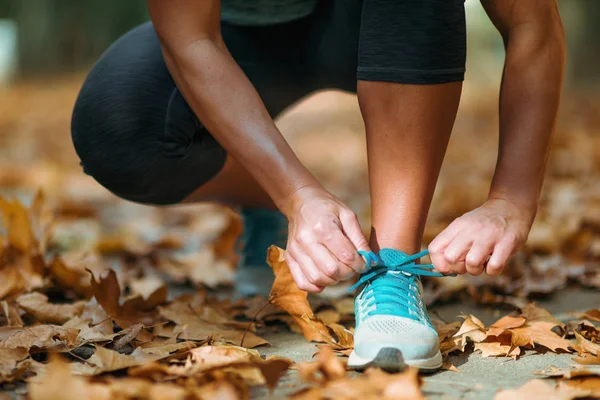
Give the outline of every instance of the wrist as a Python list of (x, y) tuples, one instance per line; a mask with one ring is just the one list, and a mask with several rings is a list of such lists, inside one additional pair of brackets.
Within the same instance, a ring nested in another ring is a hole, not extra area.
[(310, 197), (328, 192), (317, 182), (313, 182), (311, 183), (306, 183), (299, 185), (289, 194), (276, 202), (277, 207), (284, 215), (288, 217), (295, 212), (308, 197)]
[(521, 218), (530, 224), (532, 224), (538, 211), (538, 200), (536, 199), (517, 197), (508, 195), (505, 193), (490, 192), (487, 201), (488, 204), (495, 204), (499, 203), (517, 210)]

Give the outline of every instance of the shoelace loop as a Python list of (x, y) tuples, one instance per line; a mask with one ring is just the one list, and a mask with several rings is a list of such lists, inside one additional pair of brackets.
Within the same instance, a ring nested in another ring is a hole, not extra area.
[[(379, 314), (387, 314), (407, 317), (413, 319), (424, 314), (423, 306), (415, 282), (420, 276), (445, 276), (439, 272), (435, 272), (433, 264), (416, 264), (415, 261), (428, 254), (427, 250), (411, 255), (396, 252), (401, 261), (391, 264), (385, 262), (380, 255), (371, 252), (359, 251), (360, 255), (364, 257), (368, 268), (361, 276), (357, 283), (348, 290), (352, 291), (363, 285), (372, 284), (365, 294), (364, 307), (369, 310), (366, 315)], [(396, 272), (390, 275), (391, 271)]]

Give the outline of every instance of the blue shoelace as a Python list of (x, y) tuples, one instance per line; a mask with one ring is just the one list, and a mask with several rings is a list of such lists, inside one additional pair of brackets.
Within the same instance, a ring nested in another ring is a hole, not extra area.
[[(424, 306), (420, 297), (417, 280), (422, 276), (446, 276), (436, 271), (435, 273), (433, 264), (416, 264), (415, 261), (428, 254), (427, 250), (413, 255), (409, 255), (393, 249), (382, 249), (381, 253), (392, 253), (391, 257), (385, 257), (387, 262), (379, 255), (372, 252), (358, 252), (366, 259), (367, 271), (363, 273), (357, 283), (348, 290), (352, 291), (363, 285), (368, 285), (361, 295), (362, 308), (369, 310), (362, 317), (373, 315), (391, 315), (409, 318), (418, 321), (420, 316), (428, 319), (424, 311)], [(390, 262), (389, 258), (395, 259)]]

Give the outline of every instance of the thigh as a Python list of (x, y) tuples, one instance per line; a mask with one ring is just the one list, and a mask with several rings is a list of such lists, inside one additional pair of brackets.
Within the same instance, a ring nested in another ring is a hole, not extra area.
[(93, 176), (100, 184), (121, 197), (137, 202), (157, 204), (170, 204), (179, 202), (196, 188), (216, 175), (223, 165), (226, 157), (225, 152), (202, 127), (177, 89), (164, 62), (158, 38), (151, 24), (147, 23), (129, 32), (111, 46), (92, 68), (82, 86), (74, 108), (71, 126), (73, 142), (86, 172)]
[(313, 16), (308, 42), (309, 48), (309, 67), (314, 82), (319, 88), (338, 89), (352, 92), (356, 92), (356, 75), (358, 59), (358, 48), (363, 0), (320, 0)]
[(466, 54), (466, 33), (464, 0), (364, 0), (359, 48), (358, 80), (386, 81), (410, 84), (435, 84), (462, 81), (464, 77)]

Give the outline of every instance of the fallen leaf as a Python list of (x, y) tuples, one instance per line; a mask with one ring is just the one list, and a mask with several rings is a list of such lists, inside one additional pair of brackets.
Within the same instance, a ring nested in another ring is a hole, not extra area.
[(23, 327), (23, 322), (19, 313), (17, 309), (11, 304), (3, 300), (0, 304), (0, 326), (13, 327)]
[(33, 292), (19, 296), (16, 301), (20, 308), (21, 308), (30, 314), (40, 322), (55, 324), (62, 324), (82, 313), (85, 303), (81, 302), (77, 302), (72, 304), (53, 304), (48, 301), (48, 297), (38, 292)]
[(329, 348), (325, 348), (317, 354), (317, 360), (313, 362), (305, 362), (298, 364), (297, 368), (301, 379), (306, 382), (311, 383), (321, 383), (323, 384), (327, 382), (345, 378), (346, 376), (346, 366)]
[(72, 348), (77, 342), (78, 330), (54, 325), (38, 325), (31, 327), (13, 328), (9, 337), (0, 342), (0, 348), (9, 349), (15, 349), (22, 348), (29, 351), (32, 348), (48, 350), (54, 349), (61, 350)]
[(598, 322), (600, 322), (600, 309), (591, 309), (586, 311), (581, 314), (581, 318), (590, 320)]
[(600, 356), (600, 345), (593, 343), (585, 338), (581, 334), (574, 332), (576, 338), (576, 342), (578, 347), (578, 352), (583, 353), (589, 353), (596, 356)]
[(246, 332), (240, 328), (247, 328), (249, 323), (239, 323), (231, 320), (214, 308), (207, 305), (203, 304), (203, 300), (193, 296), (185, 295), (179, 297), (166, 306), (158, 307), (159, 315), (177, 324), (170, 334), (178, 337), (184, 340), (193, 340), (202, 341), (210, 339), (215, 340), (223, 340), (235, 345), (240, 345), (244, 337), (244, 346), (251, 348), (269, 344), (268, 342), (249, 331)]
[(499, 342), (483, 342), (479, 343), (474, 343), (474, 350), (480, 350), (483, 357), (494, 357), (503, 356), (517, 358), (521, 353), (520, 347), (511, 348), (511, 344), (503, 344)]
[(564, 400), (568, 400), (588, 396), (590, 392), (567, 387), (560, 386), (538, 379), (534, 379), (529, 381), (524, 385), (517, 389), (503, 390), (496, 394), (493, 400), (545, 400), (549, 399)]
[(90, 384), (82, 377), (74, 376), (71, 371), (68, 365), (58, 357), (53, 357), (47, 369), (47, 373), (39, 383), (30, 383), (28, 387), (30, 400), (79, 400), (83, 399), (96, 400), (109, 400), (113, 399), (110, 387), (106, 385), (98, 384)]
[(27, 349), (23, 348), (10, 349), (4, 348), (0, 348), (0, 384), (11, 380), (17, 368), (18, 363), (28, 357), (29, 357), (29, 353)]
[(125, 328), (140, 323), (148, 326), (152, 325), (156, 322), (155, 318), (157, 314), (154, 308), (156, 304), (160, 304), (166, 300), (166, 287), (161, 287), (146, 300), (139, 297), (132, 298), (121, 305), (119, 300), (121, 293), (120, 286), (115, 272), (111, 268), (106, 275), (98, 281), (92, 276), (91, 282), (92, 291), (97, 301), (113, 320), (123, 328)]
[(269, 298), (269, 302), (283, 309), (293, 317), (295, 322), (299, 325), (306, 339), (309, 341), (324, 342), (324, 338), (334, 341), (326, 327), (313, 313), (307, 299), (307, 293), (299, 289), (294, 281), (284, 257), (284, 250), (275, 246), (272, 246), (268, 249), (267, 262), (274, 272), (275, 278)]
[(600, 355), (593, 356), (586, 354), (585, 356), (581, 357), (574, 357), (573, 360), (578, 363), (584, 365), (600, 365)]

